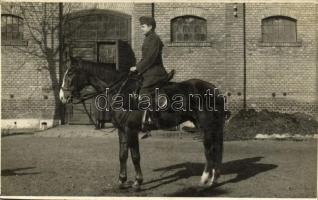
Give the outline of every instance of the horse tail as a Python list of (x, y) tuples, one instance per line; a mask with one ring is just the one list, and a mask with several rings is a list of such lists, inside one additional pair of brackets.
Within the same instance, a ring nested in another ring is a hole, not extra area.
[(210, 89), (216, 90), (215, 96), (212, 97), (215, 98), (216, 98), (215, 105), (216, 103), (215, 107), (217, 108), (217, 111), (221, 112), (223, 115), (225, 120), (227, 120), (229, 119), (231, 115), (231, 110), (230, 112), (227, 108), (227, 97), (222, 94), (220, 90), (221, 89), (216, 88), (212, 83)]
[(188, 84), (189, 90), (196, 94), (200, 94), (203, 96), (207, 95), (207, 91), (214, 94), (210, 97), (210, 102), (214, 102), (213, 107), (214, 105), (214, 113), (216, 114), (220, 114), (224, 117), (225, 121), (229, 119), (231, 115), (231, 111), (227, 110), (227, 101), (226, 96), (224, 96), (218, 88), (213, 84), (209, 82), (197, 79), (191, 79), (184, 82)]

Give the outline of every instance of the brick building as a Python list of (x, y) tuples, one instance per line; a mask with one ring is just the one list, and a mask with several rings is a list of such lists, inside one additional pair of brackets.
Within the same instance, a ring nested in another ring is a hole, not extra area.
[[(157, 31), (164, 43), (163, 60), (167, 70), (176, 69), (175, 81), (179, 81), (194, 78), (199, 78), (215, 84), (228, 96), (230, 109), (234, 111), (245, 108), (265, 109), (283, 112), (302, 112), (317, 116), (317, 98), (318, 84), (317, 80), (318, 30), (318, 5), (310, 3), (234, 3), (163, 3), (65, 3), (61, 4), (25, 3), (2, 3), (1, 43), (2, 99), (2, 128), (39, 128), (44, 125), (51, 126), (58, 123), (64, 117), (67, 122), (86, 123), (82, 107), (76, 106), (66, 109), (65, 113), (57, 109), (56, 92), (59, 88), (62, 67), (60, 43), (74, 54), (90, 60), (101, 62), (119, 62), (117, 53), (118, 40), (126, 41), (132, 48), (138, 61), (140, 59), (141, 47), (143, 37), (139, 28), (139, 17), (145, 15), (154, 16), (157, 22)], [(47, 32), (45, 57), (38, 47), (43, 47), (43, 42), (39, 44), (36, 38), (44, 39), (30, 30), (30, 24), (35, 29), (42, 26), (43, 16), (54, 27), (63, 27), (63, 31), (70, 27), (59, 26), (59, 22), (66, 15), (70, 21), (84, 23), (83, 29), (78, 29), (76, 36), (64, 37), (62, 42), (58, 29)], [(109, 27), (101, 30), (97, 27)]]

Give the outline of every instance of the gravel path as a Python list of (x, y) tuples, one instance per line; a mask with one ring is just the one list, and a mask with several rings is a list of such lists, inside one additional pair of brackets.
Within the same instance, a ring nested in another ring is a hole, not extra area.
[[(203, 169), (204, 156), (202, 143), (188, 136), (167, 138), (153, 137), (140, 141), (141, 161), (145, 182), (140, 192), (129, 190), (118, 190), (116, 186), (119, 171), (118, 148), (117, 132), (110, 132), (100, 137), (44, 137), (43, 134), (7, 136), (2, 138), (1, 183), (1, 195), (66, 196), (207, 196), (230, 197), (284, 197), (293, 198), (316, 197), (317, 179), (317, 140), (291, 141), (263, 140), (254, 140), (225, 142), (222, 175), (219, 181), (219, 187), (204, 189), (198, 187), (199, 179)], [(134, 180), (134, 172), (130, 157), (128, 163), (128, 181)]]

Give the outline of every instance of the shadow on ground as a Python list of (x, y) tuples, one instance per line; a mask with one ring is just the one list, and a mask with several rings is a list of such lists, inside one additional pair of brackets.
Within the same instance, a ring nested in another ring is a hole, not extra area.
[(21, 168), (7, 169), (1, 170), (1, 176), (17, 176), (28, 175), (32, 175), (41, 174), (38, 172), (22, 172), (24, 171), (36, 168), (34, 167), (24, 167), (26, 168)]
[[(203, 188), (195, 187), (183, 188), (182, 190), (166, 195), (167, 196), (216, 196), (228, 193), (219, 187), (228, 183), (234, 183), (238, 182), (243, 181), (259, 174), (273, 169), (277, 167), (277, 165), (270, 164), (258, 163), (263, 157), (251, 157), (253, 158), (248, 158), (237, 160), (227, 162), (222, 165), (222, 175), (232, 174), (236, 174), (236, 177), (219, 183), (212, 188)], [(160, 168), (153, 170), (155, 171), (162, 171), (162, 174), (168, 173), (173, 170), (179, 170), (171, 175), (164, 176), (144, 183), (142, 191), (152, 190), (163, 185), (166, 185), (177, 181), (181, 179), (187, 179), (193, 176), (200, 176), (204, 168), (204, 163), (198, 163), (187, 162)], [(152, 185), (148, 187), (148, 185)]]

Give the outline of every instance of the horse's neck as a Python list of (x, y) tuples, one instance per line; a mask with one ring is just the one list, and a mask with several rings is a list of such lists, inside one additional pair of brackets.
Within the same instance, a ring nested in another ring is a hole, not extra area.
[(80, 69), (86, 72), (89, 76), (90, 83), (91, 83), (94, 88), (100, 90), (100, 89), (104, 90), (105, 88), (110, 86), (114, 82), (119, 79), (122, 75), (119, 71), (116, 71), (116, 70), (112, 65), (96, 63), (87, 61), (82, 61), (81, 65), (79, 65)]
[(101, 92), (105, 90), (105, 88), (109, 87), (109, 84), (108, 84), (102, 80), (96, 77), (90, 77), (89, 80), (90, 84), (98, 91)]
[(111, 79), (119, 75), (119, 73), (116, 69), (114, 64), (110, 64), (100, 63), (84, 60), (82, 60), (78, 63), (80, 63), (78, 66), (79, 69), (84, 71), (94, 76), (96, 76), (100, 78), (104, 81), (107, 82), (109, 78), (111, 82)]

